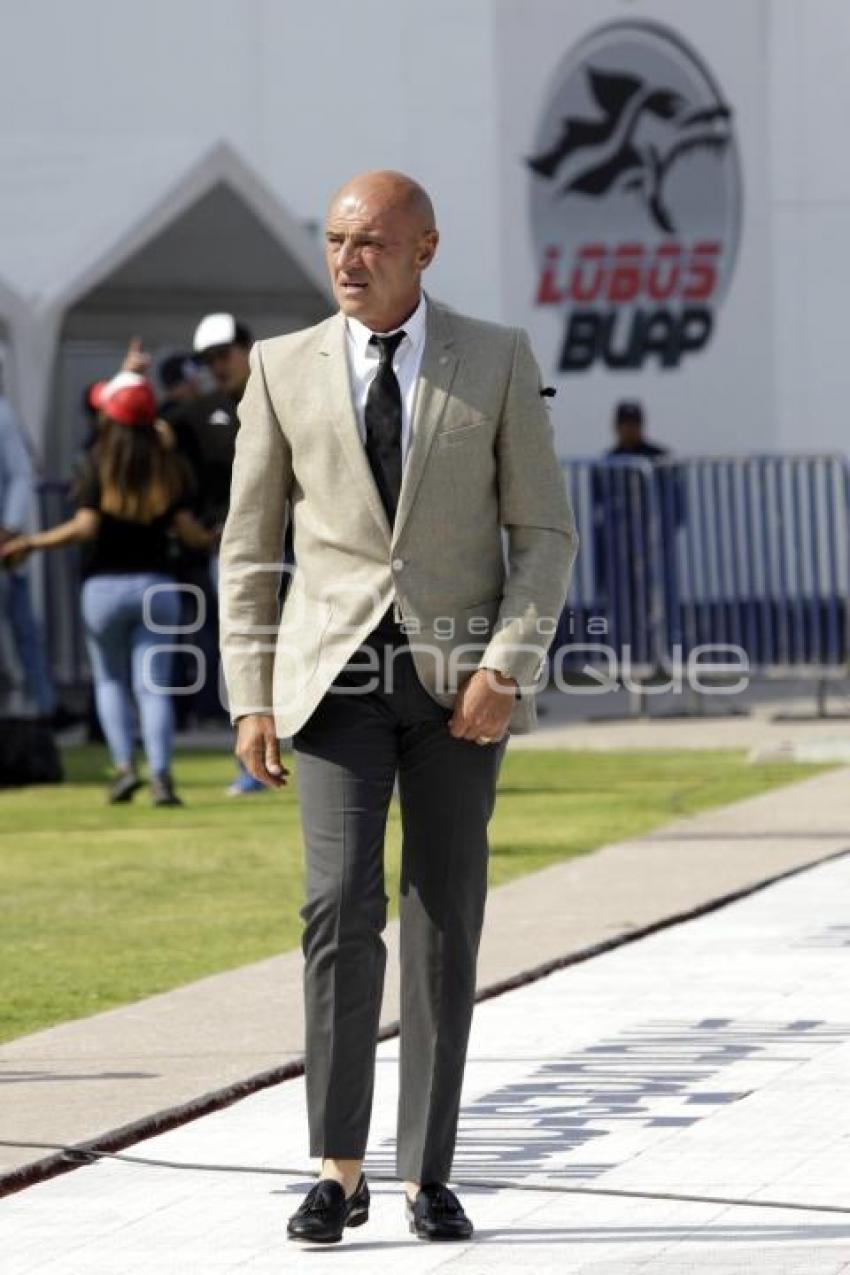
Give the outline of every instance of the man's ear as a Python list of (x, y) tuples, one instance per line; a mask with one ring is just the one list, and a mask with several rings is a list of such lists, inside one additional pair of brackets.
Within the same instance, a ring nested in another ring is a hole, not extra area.
[(417, 257), (417, 263), (420, 269), (424, 270), (434, 259), (439, 241), (439, 233), (436, 229), (427, 233), (423, 238)]

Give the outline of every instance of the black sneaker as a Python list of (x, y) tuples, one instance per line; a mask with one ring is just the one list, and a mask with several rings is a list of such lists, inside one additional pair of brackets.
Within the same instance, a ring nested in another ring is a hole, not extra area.
[(342, 1185), (332, 1179), (322, 1179), (311, 1189), (298, 1209), (289, 1219), (287, 1227), (288, 1238), (318, 1243), (335, 1243), (341, 1240), (344, 1228), (361, 1226), (368, 1220), (370, 1197), (365, 1175), (361, 1174), (358, 1184), (352, 1195), (346, 1198)]
[(168, 773), (154, 776), (151, 780), (151, 800), (153, 805), (159, 807), (175, 807), (182, 806), (184, 802), (175, 794), (172, 778)]
[(422, 1185), (413, 1202), (405, 1195), (405, 1210), (411, 1232), (421, 1239), (430, 1240), (467, 1240), (473, 1235), (473, 1226), (456, 1195), (443, 1184), (431, 1183)]
[(135, 769), (120, 772), (110, 786), (107, 793), (107, 800), (109, 804), (120, 804), (129, 802), (142, 783), (141, 779)]

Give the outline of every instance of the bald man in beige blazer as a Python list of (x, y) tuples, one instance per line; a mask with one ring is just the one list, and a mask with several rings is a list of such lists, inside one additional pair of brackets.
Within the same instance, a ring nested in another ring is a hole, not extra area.
[[(307, 868), (303, 941), (310, 1154), (322, 1158), (319, 1179), (287, 1225), (291, 1238), (331, 1243), (368, 1218), (369, 1192), (362, 1169), (372, 1104), (375, 1052), (385, 968), (383, 844), (388, 808), (397, 781), (402, 819), (400, 1088), (396, 1155), (410, 1230), (423, 1239), (467, 1239), (473, 1227), (456, 1195), (449, 1190), (486, 892), (489, 823), (507, 737), (534, 725), (534, 695), (565, 595), (578, 542), (535, 362), (525, 332), (458, 315), (421, 292), (421, 278), (439, 243), (431, 200), (418, 184), (398, 173), (378, 172), (353, 179), (330, 202), (325, 249), (339, 312), (313, 328), (257, 343), (251, 352), (251, 374), (241, 405), (229, 515), (221, 545), (221, 644), (237, 753), (250, 772), (273, 788), (286, 783), (277, 740), (293, 738)], [(279, 616), (282, 548), (287, 518), (293, 523), (295, 563)]]

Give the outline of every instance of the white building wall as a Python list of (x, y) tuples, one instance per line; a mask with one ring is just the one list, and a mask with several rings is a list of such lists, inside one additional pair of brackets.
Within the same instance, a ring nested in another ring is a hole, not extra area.
[(328, 195), (350, 174), (372, 167), (399, 167), (416, 174), (432, 189), (446, 235), (430, 286), (455, 304), (496, 318), (498, 309), (496, 185), (496, 89), (490, 0), (397, 0), (305, 0), (148, 0), (143, 11), (123, 0), (39, 0), (6, 16), (15, 36), (0, 42), (0, 131), (31, 133), (34, 145), (61, 147), (63, 138), (114, 135), (115, 147), (132, 148), (134, 137), (196, 137), (200, 148), (222, 137), (230, 140), (275, 188), (292, 213), (305, 220), (321, 219)]
[(850, 411), (850, 327), (847, 316), (850, 293), (850, 81), (847, 71), (850, 54), (850, 7), (845, 0), (770, 0), (770, 86), (773, 268), (776, 285), (775, 309), (777, 444), (782, 449), (808, 448), (846, 452)]
[[(377, 165), (413, 171), (434, 192), (444, 239), (430, 289), (460, 309), (529, 326), (549, 380), (558, 327), (530, 301), (535, 276), (522, 165), (549, 76), (572, 42), (601, 22), (620, 17), (654, 18), (677, 28), (709, 64), (734, 108), (743, 163), (745, 220), (738, 267), (709, 350), (678, 372), (605, 373), (562, 378), (555, 409), (561, 447), (572, 453), (596, 452), (607, 440), (610, 406), (619, 397), (637, 395), (650, 406), (653, 433), (680, 452), (843, 447), (845, 405), (850, 397), (844, 298), (850, 289), (850, 155), (844, 142), (850, 113), (850, 4), (842, 0), (394, 0), (148, 0), (143, 9), (124, 0), (38, 0), (7, 9), (0, 51), (0, 134), (28, 134), (35, 149), (72, 147), (109, 134), (123, 152), (142, 139), (188, 138), (202, 148), (224, 136), (256, 167), (299, 219), (318, 221), (329, 193), (348, 174)], [(92, 202), (109, 197), (106, 171), (103, 192), (92, 189)]]

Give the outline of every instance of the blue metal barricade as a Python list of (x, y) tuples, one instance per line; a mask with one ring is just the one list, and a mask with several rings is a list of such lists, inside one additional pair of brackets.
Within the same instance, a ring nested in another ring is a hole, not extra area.
[[(850, 638), (850, 468), (841, 456), (767, 455), (679, 459), (581, 458), (563, 462), (564, 475), (575, 512), (580, 544), (568, 597), (552, 645), (565, 672), (589, 666), (642, 676), (655, 669), (677, 670), (698, 647), (714, 647), (722, 664), (731, 645), (745, 652), (751, 672), (764, 675), (839, 676), (846, 673)], [(60, 685), (78, 685), (88, 678), (79, 612), (79, 577), (75, 550), (37, 556), (44, 616), (54, 672)], [(51, 481), (40, 488), (42, 526), (54, 525), (68, 515), (67, 486)]]
[(661, 645), (665, 667), (676, 665), (698, 646), (736, 647), (746, 652), (751, 673), (824, 677), (844, 673), (847, 660), (847, 609), (850, 596), (850, 486), (847, 463), (840, 456), (759, 456), (662, 460), (657, 467), (660, 478), (660, 542), (664, 549), (662, 564), (664, 611)]

